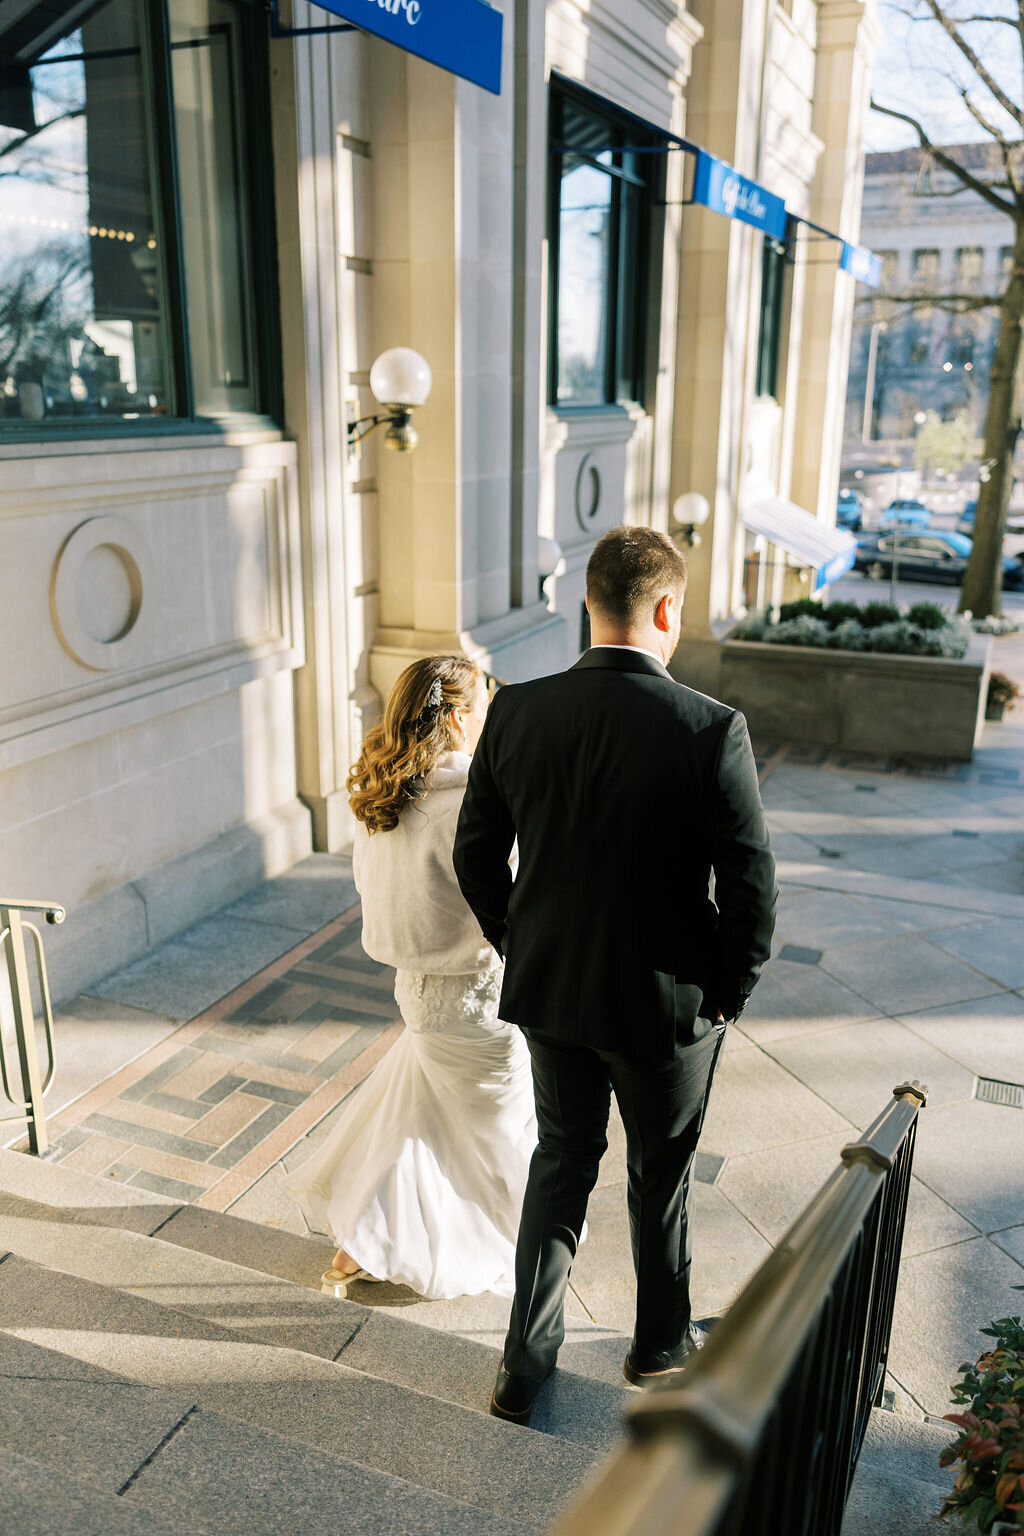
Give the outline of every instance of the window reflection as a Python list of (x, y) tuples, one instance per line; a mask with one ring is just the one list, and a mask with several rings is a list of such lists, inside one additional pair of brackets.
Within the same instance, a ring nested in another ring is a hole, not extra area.
[(607, 329), (612, 183), (608, 176), (586, 164), (569, 164), (562, 177), (559, 235), (558, 312), (558, 400), (578, 404), (603, 402), (606, 393)]
[(27, 423), (52, 418), (104, 417), (134, 419), (172, 410), (160, 233), (154, 189), (154, 156), (146, 98), (140, 12), (136, 4), (118, 0), (96, 12), (20, 72), (21, 85), (0, 94), (0, 418)]
[(173, 86), (192, 375), (197, 415), (258, 410), (254, 373), (253, 342), (249, 323), (251, 300), (245, 201), (238, 193), (245, 158), (235, 9), (223, 0), (173, 0), (170, 7)]
[(550, 310), (549, 399), (560, 407), (590, 406), (643, 399), (644, 345), (648, 298), (649, 231), (653, 178), (660, 173), (657, 155), (640, 151), (655, 148), (652, 138), (639, 124), (624, 121), (613, 108), (578, 99), (572, 88), (553, 85), (549, 123), (552, 140)]

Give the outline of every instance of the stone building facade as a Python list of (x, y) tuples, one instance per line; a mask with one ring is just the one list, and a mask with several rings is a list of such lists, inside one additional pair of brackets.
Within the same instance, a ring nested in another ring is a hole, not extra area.
[[(996, 317), (993, 308), (955, 314), (948, 308), (893, 304), (886, 295), (942, 294), (997, 295), (1004, 289), (1012, 253), (1013, 228), (1010, 220), (956, 178), (916, 149), (872, 153), (866, 156), (861, 239), (883, 257), (883, 282), (875, 295), (862, 289), (856, 311), (850, 366), (846, 428), (849, 441), (912, 438), (915, 412), (925, 409), (949, 419), (965, 411), (979, 431), (984, 413), (985, 391), (995, 343)], [(995, 180), (1001, 174), (997, 147), (991, 141), (947, 147), (970, 171)]]
[[(411, 658), (463, 647), (501, 679), (520, 680), (571, 664), (585, 645), (584, 569), (595, 540), (623, 520), (669, 529), (682, 492), (700, 492), (712, 513), (693, 552), (679, 677), (713, 692), (719, 629), (746, 602), (801, 588), (784, 554), (744, 528), (745, 504), (781, 496), (831, 521), (838, 473), (854, 285), (814, 226), (856, 240), (868, 78), (877, 33), (872, 0), (503, 0), (502, 92), (497, 96), (362, 31), (269, 36), (262, 8), (240, 0), (41, 6), (8, 39), (31, 87), (0, 89), (0, 149), (23, 134), (19, 186), (0, 180), (0, 216), (18, 227), (0, 270), (0, 884), (3, 894), (53, 897), (69, 909), (66, 928), (52, 937), (58, 993), (72, 992), (240, 894), (313, 848), (343, 850), (351, 840), (344, 782), (363, 732)], [(384, 452), (382, 431), (346, 444), (351, 422), (374, 410), (368, 373), (386, 348), (413, 347), (434, 375), (412, 454)], [(691, 201), (692, 155), (677, 140), (702, 146), (784, 200), (792, 218), (783, 242)], [(332, 19), (304, 0), (279, 19), (297, 34)], [(17, 326), (40, 283), (46, 319), (27, 342)], [(540, 540), (557, 541), (555, 573), (542, 577)]]

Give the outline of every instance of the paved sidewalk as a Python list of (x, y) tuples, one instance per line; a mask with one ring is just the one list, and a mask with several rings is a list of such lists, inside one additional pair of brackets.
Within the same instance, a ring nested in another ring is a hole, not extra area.
[[(931, 1088), (922, 1116), (891, 1359), (898, 1406), (917, 1415), (945, 1413), (957, 1365), (983, 1347), (977, 1329), (1023, 1305), (1010, 1286), (1024, 1284), (1024, 1110), (978, 1098), (978, 1079), (1024, 1085), (1024, 711), (990, 728), (973, 764), (917, 769), (887, 759), (760, 744), (765, 795), (783, 891), (774, 958), (742, 1021), (731, 1028), (709, 1109), (698, 1172), (694, 1286), (700, 1314), (723, 1310), (834, 1166), (840, 1150), (880, 1112), (897, 1082), (916, 1076)], [(360, 953), (347, 860), (318, 856), (76, 1000), (58, 1018), (58, 1052), (69, 1059), (55, 1155), (105, 1174), (294, 1231), (305, 1229), (279, 1182), (329, 1129), (344, 1097), (386, 1049), (395, 1029), (388, 977)], [(632, 1328), (632, 1296), (620, 1127), (616, 1123), (590, 1212), (590, 1234), (574, 1267), (572, 1314), (621, 1332)], [(489, 1340), (501, 1337), (508, 1305), (491, 1296), (431, 1305), (396, 1287), (361, 1287), (356, 1299)], [(1000, 640), (995, 665), (1016, 671), (1024, 644)]]

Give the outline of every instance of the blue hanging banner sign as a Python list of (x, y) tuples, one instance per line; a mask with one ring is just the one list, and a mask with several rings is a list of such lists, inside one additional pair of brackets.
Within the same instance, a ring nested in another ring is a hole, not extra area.
[(500, 95), (503, 15), (485, 0), (315, 0), (318, 5), (345, 20), (491, 92)]
[(839, 268), (847, 272), (859, 282), (872, 288), (879, 288), (882, 277), (882, 258), (867, 248), (844, 241), (839, 260)]
[(841, 551), (835, 555), (823, 566), (817, 569), (814, 582), (814, 590), (818, 590), (836, 580), (854, 565), (857, 552), (857, 545), (855, 541), (846, 549)]
[(700, 148), (697, 152), (692, 197), (694, 202), (726, 216), (749, 224), (775, 239), (781, 240), (786, 236), (787, 216), (784, 200), (739, 173), (727, 163)]

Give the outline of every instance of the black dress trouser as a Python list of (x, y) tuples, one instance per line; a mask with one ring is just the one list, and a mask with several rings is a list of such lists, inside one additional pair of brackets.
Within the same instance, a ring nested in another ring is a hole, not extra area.
[(531, 1052), (539, 1135), (529, 1172), (516, 1250), (516, 1290), (504, 1352), (504, 1367), (513, 1375), (541, 1381), (554, 1365), (564, 1336), (564, 1301), (570, 1270), (580, 1240), (589, 1196), (597, 1181), (600, 1160), (606, 1149), (610, 1097), (614, 1093), (626, 1133), (628, 1185), (627, 1200), (637, 1292), (636, 1324), (630, 1355), (639, 1370), (660, 1370), (679, 1362), (690, 1322), (691, 1172), (725, 1025), (717, 1025), (703, 1039), (678, 1047), (672, 1060), (640, 1066), (617, 1055), (555, 1041), (536, 1032), (524, 1031)]

